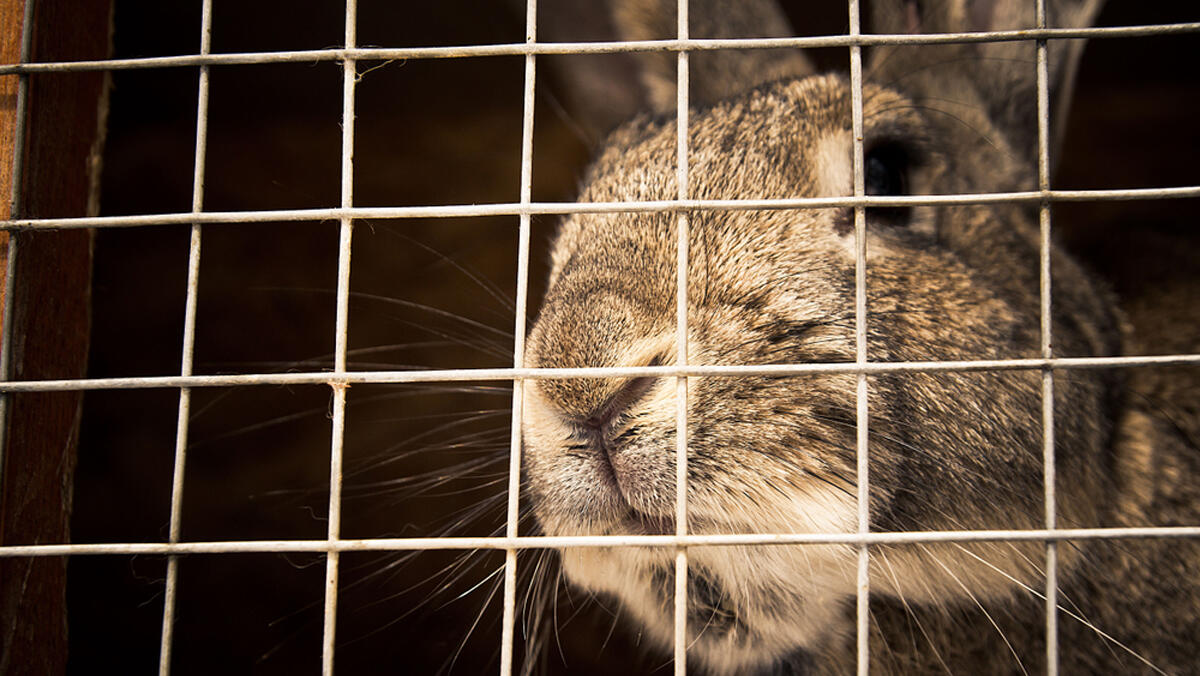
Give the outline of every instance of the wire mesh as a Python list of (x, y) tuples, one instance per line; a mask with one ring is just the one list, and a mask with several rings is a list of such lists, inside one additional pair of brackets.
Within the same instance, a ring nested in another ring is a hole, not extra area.
[[(178, 543), (181, 538), (185, 462), (188, 443), (188, 428), (191, 417), (191, 389), (180, 387), (171, 496), (171, 512), (168, 539), (169, 543)], [(196, 312), (198, 296), (202, 229), (201, 224), (193, 224), (191, 229), (180, 376), (192, 375), (194, 357)], [(199, 66), (192, 199), (192, 213), (203, 212), (205, 159), (207, 148), (207, 129), (209, 82), (210, 66)], [(179, 561), (174, 555), (168, 558), (164, 591), (162, 635), (159, 654), (159, 675), (166, 676), (170, 674)], [(212, 0), (205, 0), (202, 8), (200, 54), (208, 54), (211, 48)]]
[[(1068, 540), (1135, 538), (1196, 538), (1200, 527), (1059, 529), (1055, 521), (1054, 370), (1200, 365), (1200, 354), (1108, 357), (1054, 357), (1050, 327), (1050, 214), (1055, 203), (1200, 198), (1200, 186), (1111, 190), (1059, 190), (1050, 188), (1049, 109), (1046, 56), (1048, 40), (1122, 38), (1200, 33), (1200, 23), (1081, 29), (1046, 28), (1044, 4), (1039, 0), (1038, 27), (1032, 30), (928, 35), (873, 35), (860, 33), (858, 0), (849, 0), (849, 34), (787, 39), (702, 40), (688, 38), (687, 0), (680, 0), (676, 39), (632, 42), (556, 43), (538, 42), (536, 2), (526, 2), (524, 43), (400, 48), (358, 47), (356, 2), (346, 2), (344, 46), (332, 49), (211, 54), (212, 2), (203, 4), (200, 47), (197, 54), (73, 63), (23, 63), (0, 66), (0, 75), (19, 75), (23, 88), (31, 74), (93, 70), (197, 68), (199, 75), (192, 211), (86, 218), (22, 218), (19, 208), (0, 228), (17, 232), (64, 228), (121, 228), (191, 225), (182, 361), (178, 376), (105, 377), (48, 381), (13, 381), (0, 377), (0, 402), (17, 392), (178, 389), (179, 397), (169, 533), (165, 542), (0, 546), (0, 556), (164, 555), (168, 556), (159, 671), (169, 674), (179, 555), (275, 552), (325, 555), (322, 673), (334, 672), (341, 553), (493, 549), (505, 552), (500, 671), (513, 672), (518, 589), (517, 551), (578, 547), (656, 546), (676, 548), (674, 670), (681, 675), (687, 667), (687, 551), (690, 546), (842, 544), (858, 547), (857, 621), (859, 674), (869, 671), (869, 547), (886, 544), (948, 542), (1035, 541), (1046, 543), (1046, 621), (1048, 673), (1057, 673), (1056, 543)], [(868, 521), (868, 377), (879, 374), (996, 371), (1041, 371), (1046, 510), (1045, 529), (892, 533), (872, 532)], [(867, 359), (866, 255), (865, 214), (870, 207), (1018, 203), (1037, 206), (1041, 227), (1042, 330), (1040, 359), (907, 362), (872, 362)], [(841, 534), (691, 535), (687, 533), (686, 410), (688, 379), (843, 372), (857, 377), (858, 532)], [(1012, 193), (896, 197), (867, 196), (864, 189), (861, 48), (882, 45), (1015, 41), (1036, 41), (1038, 86), (1038, 190)], [(703, 210), (757, 210), (835, 207), (853, 207), (856, 237), (855, 359), (854, 363), (714, 366), (688, 363), (687, 347), (688, 213)], [(513, 384), (504, 535), (495, 537), (346, 538), (341, 533), (343, 439), (346, 428), (346, 391), (352, 385), (505, 381)], [(352, 233), (357, 220), (517, 216), (519, 233), (512, 368), (349, 370), (348, 349)], [(780, 48), (844, 47), (849, 48), (854, 120), (854, 195), (846, 197), (773, 200), (699, 200), (688, 197), (688, 56), (698, 50)], [(520, 534), (520, 448), (524, 382), (540, 378), (658, 377), (676, 380), (677, 532), (672, 536), (534, 537)], [(354, 206), (356, 90), (362, 62), (508, 56), (523, 59), (519, 202), (378, 207)], [(668, 212), (678, 222), (677, 364), (668, 366), (592, 369), (529, 369), (524, 364), (531, 222), (535, 216), (616, 212)], [(327, 535), (323, 540), (188, 541), (181, 530), (185, 458), (194, 389), (264, 385), (323, 385), (332, 391)], [(537, 56), (565, 54), (603, 54), (640, 51), (676, 51), (678, 68), (677, 199), (662, 202), (608, 203), (536, 202), (532, 196)], [(340, 223), (333, 370), (227, 375), (194, 375), (193, 356), (202, 227), (217, 224), (331, 220)], [(339, 207), (242, 211), (204, 210), (209, 72), (216, 66), (333, 62), (342, 65), (341, 187)]]

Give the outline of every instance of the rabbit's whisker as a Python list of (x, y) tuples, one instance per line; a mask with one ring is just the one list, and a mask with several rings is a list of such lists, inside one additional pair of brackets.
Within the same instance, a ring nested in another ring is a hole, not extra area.
[[(952, 671), (945, 662), (940, 651), (921, 621), (919, 616), (913, 609), (903, 593), (898, 577), (885, 548), (878, 548), (874, 553), (882, 560), (885, 571), (892, 581), (892, 585), (897, 591), (897, 596), (905, 611), (906, 615), (916, 627), (933, 653), (937, 662), (946, 673), (952, 675)], [(912, 637), (910, 628), (910, 639), (915, 646), (915, 637)]]
[[(1056, 607), (1065, 614), (1083, 624), (1107, 642), (1120, 648), (1156, 672), (1166, 676), (1166, 672), (1162, 670), (1138, 653), (1081, 616), (1060, 604)], [(1046, 597), (1042, 592), (1025, 584), (989, 562), (976, 555), (967, 548), (957, 545), (963, 552), (985, 565), (1037, 598), (1044, 601)]]
[(505, 308), (512, 312), (515, 308), (512, 298), (501, 290), (494, 282), (478, 273), (469, 269), (453, 257), (449, 256), (435, 248), (424, 243), (393, 228), (386, 228), (382, 230), (387, 236), (395, 237), (435, 255), (441, 263), (448, 265), (481, 289)]
[(1028, 671), (1023, 664), (1019, 655), (1003, 631), (985, 607), (974, 594), (949, 567), (944, 564), (937, 555), (926, 549), (928, 555), (961, 589), (972, 601), (976, 605), (999, 635), (1012, 654), (1023, 674), (1028, 675)]

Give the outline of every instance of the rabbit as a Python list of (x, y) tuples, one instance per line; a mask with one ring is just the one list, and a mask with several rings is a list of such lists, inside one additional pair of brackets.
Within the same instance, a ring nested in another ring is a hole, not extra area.
[[(874, 531), (1044, 528), (1042, 372), (1004, 371), (875, 374), (868, 378), (870, 527)], [(867, 356), (870, 362), (1039, 358), (1041, 351), (1038, 206), (1026, 204), (969, 204), (866, 209)], [(857, 531), (855, 374), (810, 373), (795, 376), (689, 377), (687, 407), (688, 533), (851, 533)], [(688, 364), (854, 363), (855, 225), (852, 208), (688, 211)], [(867, 54), (863, 98), (866, 193), (885, 196), (1020, 191), (1037, 187), (1035, 43), (1019, 42), (878, 47)], [(554, 536), (675, 533), (675, 379), (585, 377), (526, 380), (522, 419), (524, 494), (541, 533)], [(689, 197), (700, 199), (766, 199), (852, 195), (851, 88), (845, 76), (820, 74), (799, 50), (724, 50), (692, 54), (688, 142)], [(1041, 541), (873, 545), (870, 550), (870, 667), (877, 673), (1009, 674), (1045, 672), (1045, 546)], [(1058, 528), (1197, 525), (1200, 497), (1194, 376), (1158, 368), (1061, 369), (1052, 373)], [(688, 666), (709, 674), (846, 674), (855, 670), (856, 547), (845, 545), (694, 546), (688, 550)], [(526, 367), (546, 368), (672, 365), (676, 360), (676, 213), (574, 213), (562, 219), (552, 245), (548, 289), (527, 337)], [(1057, 545), (1059, 667), (1066, 673), (1197, 673), (1200, 546), (1190, 539), (1066, 540)], [(677, 197), (674, 52), (637, 55), (648, 110), (610, 133), (581, 183), (579, 202), (669, 200)], [(616, 603), (631, 626), (666, 656), (673, 642), (673, 548), (567, 547), (557, 553), (572, 588)], [(1105, 284), (1057, 246), (1052, 247), (1054, 356), (1105, 356), (1138, 353), (1138, 336)], [(867, 18), (879, 34), (987, 30), (1034, 26), (1030, 0), (875, 0)], [(785, 16), (771, 1), (693, 0), (692, 37), (788, 35)], [(673, 33), (675, 0), (613, 0), (612, 23), (626, 39)], [(1083, 42), (1049, 42), (1053, 144), (1057, 144)], [(1099, 0), (1049, 0), (1050, 26), (1090, 26)], [(1182, 349), (1196, 350), (1194, 333), (1178, 337)], [(1192, 416), (1167, 417), (1163, 401)]]

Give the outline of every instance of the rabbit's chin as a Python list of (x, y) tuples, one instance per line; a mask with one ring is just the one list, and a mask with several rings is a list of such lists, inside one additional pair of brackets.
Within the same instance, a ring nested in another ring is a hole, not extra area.
[[(853, 598), (854, 552), (843, 547), (695, 547), (688, 549), (688, 581), (687, 640), (689, 661), (714, 674), (737, 674), (755, 671), (781, 662), (805, 662), (804, 653), (826, 651), (847, 641), (854, 635), (849, 613)], [(622, 548), (570, 548), (561, 552), (564, 569), (571, 582), (588, 592), (619, 599), (625, 611), (633, 615), (649, 640), (669, 652), (673, 643), (675, 549), (668, 548), (630, 547)], [(780, 571), (805, 571), (790, 577)]]

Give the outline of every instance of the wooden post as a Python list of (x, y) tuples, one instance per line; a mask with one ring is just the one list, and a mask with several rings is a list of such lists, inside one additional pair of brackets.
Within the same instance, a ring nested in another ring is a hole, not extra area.
[[(108, 77), (104, 72), (29, 75), (24, 171), (17, 178), (21, 187), (21, 213), (13, 213), (8, 198), (11, 193), (18, 76), (0, 76), (0, 214), (4, 218), (84, 216), (95, 213)], [(12, 326), (11, 354), (6, 354), (11, 379), (79, 378), (85, 375), (89, 327), (92, 232), (85, 230), (51, 232), (0, 233), (3, 249), (0, 266), (14, 265), (11, 307), (10, 316), (0, 318)], [(68, 542), (78, 428), (83, 395), (77, 392), (9, 395), (0, 482), (0, 545)], [(66, 558), (4, 558), (0, 560), (0, 674), (64, 674), (67, 660)], [(112, 10), (109, 0), (29, 0), (34, 2), (32, 61), (60, 61), (107, 58)], [(24, 0), (0, 0), (0, 58), (5, 63), (19, 62)]]

